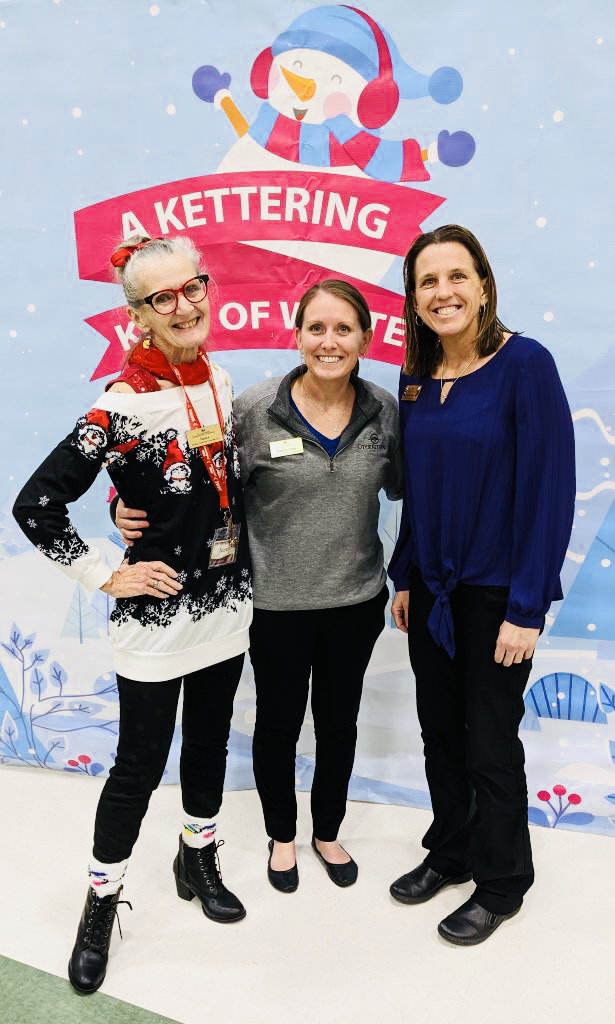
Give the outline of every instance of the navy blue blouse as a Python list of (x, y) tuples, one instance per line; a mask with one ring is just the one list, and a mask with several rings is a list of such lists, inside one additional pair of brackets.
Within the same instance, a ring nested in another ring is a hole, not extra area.
[[(418, 568), (436, 600), (428, 624), (433, 636), (452, 658), (455, 649), (449, 597), (458, 583), (510, 587), (506, 619), (517, 626), (541, 628), (551, 602), (563, 598), (559, 577), (571, 532), (575, 497), (574, 434), (569, 406), (550, 352), (534, 340), (514, 334), (480, 369), (457, 380), (441, 406), (439, 380), (400, 375), (400, 416), (404, 452), (405, 488), (400, 532), (388, 570), (397, 590), (408, 590), (411, 567)], [(415, 402), (402, 398), (408, 384), (421, 385)]]

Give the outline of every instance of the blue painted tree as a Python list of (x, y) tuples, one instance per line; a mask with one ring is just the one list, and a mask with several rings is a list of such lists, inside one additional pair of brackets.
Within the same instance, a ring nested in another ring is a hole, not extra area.
[(109, 635), (109, 626), (110, 616), (115, 603), (114, 599), (104, 592), (100, 590), (96, 590), (91, 600), (90, 605), (95, 617), (98, 635)]
[(97, 639), (99, 635), (96, 611), (91, 607), (85, 590), (81, 584), (77, 583), (73, 595), (63, 627), (61, 635), (67, 637), (78, 637), (81, 645), (87, 639)]
[[(13, 686), (4, 668), (0, 664), (0, 763), (36, 765), (43, 768), (55, 767), (61, 751), (66, 751), (70, 735), (93, 729), (117, 735), (118, 727), (115, 711), (112, 717), (102, 718), (97, 716), (118, 694), (113, 674), (102, 675), (95, 681), (92, 691), (77, 694), (66, 693), (67, 673), (57, 661), (52, 661), (47, 669), (43, 669), (49, 658), (49, 649), (35, 649), (36, 634), (24, 636), (17, 626), (13, 625), (7, 642), (0, 645), (17, 665), (17, 683)], [(86, 755), (79, 755), (89, 760), (78, 762), (77, 770), (82, 770), (85, 764), (89, 765), (88, 774), (96, 774), (104, 768)]]
[(615, 603), (615, 501), (608, 511), (550, 631), (550, 636), (573, 637), (593, 641), (600, 640), (615, 640), (615, 616), (611, 613)]

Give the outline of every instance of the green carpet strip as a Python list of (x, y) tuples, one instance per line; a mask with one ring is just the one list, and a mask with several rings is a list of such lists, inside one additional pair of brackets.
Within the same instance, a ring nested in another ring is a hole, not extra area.
[(0, 956), (0, 1020), (6, 1024), (32, 1024), (36, 1021), (43, 1021), (47, 1024), (178, 1024), (171, 1020), (107, 995), (100, 991), (90, 996), (81, 996), (73, 991), (68, 981), (10, 959)]

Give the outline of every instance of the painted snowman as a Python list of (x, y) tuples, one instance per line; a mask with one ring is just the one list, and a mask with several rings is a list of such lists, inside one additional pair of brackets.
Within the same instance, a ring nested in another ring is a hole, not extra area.
[[(391, 37), (368, 14), (347, 5), (326, 5), (304, 12), (255, 59), (250, 79), (253, 92), (264, 101), (251, 126), (235, 105), (229, 90), (230, 76), (209, 65), (198, 68), (193, 77), (193, 88), (198, 97), (224, 111), (239, 137), (219, 164), (218, 171), (280, 170), (328, 172), (373, 179), (377, 192), (377, 182), (397, 183), (429, 180), (425, 164), (440, 161), (449, 166), (462, 166), (470, 161), (475, 151), (474, 139), (467, 132), (443, 132), (424, 150), (415, 139), (383, 140), (379, 130), (394, 116), (400, 100), (429, 96), (441, 105), (455, 101), (462, 91), (462, 78), (454, 68), (442, 67), (429, 76), (417, 72), (402, 59)], [(342, 245), (305, 241), (254, 241), (246, 244), (282, 253), (377, 284), (394, 259), (390, 255)]]

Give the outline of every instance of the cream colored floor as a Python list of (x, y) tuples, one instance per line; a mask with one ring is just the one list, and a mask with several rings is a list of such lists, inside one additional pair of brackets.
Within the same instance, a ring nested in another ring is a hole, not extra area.
[[(425, 811), (373, 804), (350, 803), (342, 838), (360, 865), (359, 882), (349, 890), (337, 889), (309, 849), (309, 798), (300, 793), (300, 889), (293, 895), (277, 894), (266, 881), (266, 843), (256, 793), (227, 793), (218, 831), (228, 844), (221, 853), (225, 881), (245, 902), (249, 916), (238, 925), (220, 926), (206, 920), (197, 904), (178, 901), (170, 868), (177, 843), (179, 792), (168, 785), (155, 794), (129, 871), (124, 895), (133, 902), (134, 912), (122, 908), (123, 942), (115, 930), (105, 993), (187, 1024), (211, 1020), (221, 1024), (349, 1024), (407, 1022), (415, 1024), (569, 1024), (609, 1022), (615, 1019), (615, 846), (609, 838), (533, 828), (532, 835), (538, 881), (520, 913), (483, 945), (468, 949), (449, 946), (436, 935), (437, 922), (470, 895), (471, 884), (444, 891), (430, 903), (415, 907), (397, 906), (388, 895), (389, 882), (421, 860), (420, 839), (430, 817)], [(63, 977), (85, 892), (85, 873), (94, 809), (102, 781), (58, 773), (2, 767), (0, 774), (2, 896), (0, 918), (0, 954)]]

